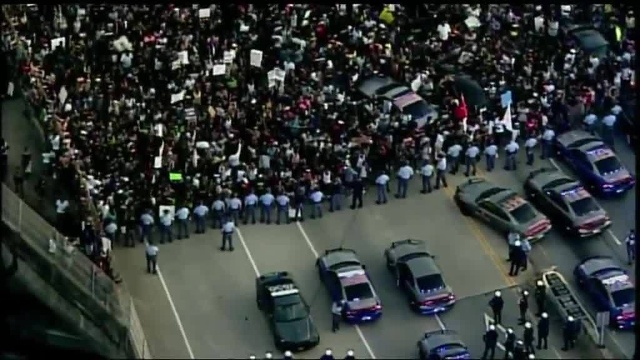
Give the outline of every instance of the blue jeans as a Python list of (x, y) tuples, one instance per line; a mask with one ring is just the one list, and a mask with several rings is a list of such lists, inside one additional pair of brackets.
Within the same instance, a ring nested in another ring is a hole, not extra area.
[(152, 225), (147, 225), (143, 224), (142, 226), (141, 224), (141, 233), (140, 242), (144, 242), (145, 240), (150, 243), (152, 243)]
[(224, 211), (222, 210), (216, 210), (214, 209), (212, 213), (212, 228), (221, 228), (224, 215)]
[(182, 219), (178, 219), (176, 220), (177, 224), (177, 238), (180, 239), (184, 237), (188, 238), (190, 236), (189, 231), (189, 225), (188, 227), (189, 222), (188, 219), (180, 220)]
[(261, 207), (260, 222), (265, 222), (268, 224), (272, 223), (271, 222), (271, 204), (268, 205), (262, 204)]
[(232, 209), (229, 211), (229, 215), (231, 219), (236, 225), (239, 224), (240, 213), (240, 209)]
[(507, 152), (506, 156), (504, 169), (507, 170), (516, 170), (516, 153), (511, 153)]
[(161, 224), (160, 226), (161, 232), (161, 238), (160, 243), (164, 243), (166, 239), (168, 242), (172, 242), (173, 238), (172, 230), (172, 226), (170, 225), (166, 226), (168, 225)]
[(487, 172), (488, 171), (492, 171), (495, 167), (495, 162), (496, 156), (494, 155), (486, 155)]
[(524, 151), (526, 151), (526, 156), (527, 160), (526, 164), (529, 165), (533, 165), (534, 161), (534, 153), (532, 148), (528, 148)]
[(467, 156), (465, 158), (465, 163), (466, 167), (465, 174), (468, 177), (471, 172), (475, 177), (476, 173), (476, 158)]
[(246, 205), (245, 209), (244, 210), (244, 224), (248, 224), (249, 219), (251, 219), (252, 224), (256, 224), (256, 205)]
[(422, 175), (422, 192), (431, 192), (432, 190), (431, 181), (431, 177), (433, 176)]
[(377, 196), (377, 203), (386, 203), (387, 201), (387, 197), (386, 184), (376, 184)]
[(315, 203), (312, 204), (312, 207), (310, 216), (312, 219), (316, 217), (316, 213), (319, 218), (322, 218), (323, 214), (322, 213), (322, 201)]
[(228, 243), (228, 248), (231, 250), (233, 250), (233, 244), (232, 237), (233, 233), (231, 232), (223, 232), (222, 235), (222, 244), (221, 249), (224, 250)]
[(286, 223), (289, 224), (290, 222), (288, 211), (289, 210), (289, 206), (288, 204), (286, 205), (278, 205), (277, 208), (277, 216), (276, 223), (279, 224), (281, 223), (281, 215), (284, 214), (284, 218), (286, 219)]
[(196, 233), (205, 233), (206, 229), (206, 224), (205, 217), (200, 215), (194, 215), (195, 225), (196, 229)]
[(396, 197), (405, 198), (406, 198), (406, 196), (408, 185), (408, 179), (405, 179), (398, 177), (398, 181)]

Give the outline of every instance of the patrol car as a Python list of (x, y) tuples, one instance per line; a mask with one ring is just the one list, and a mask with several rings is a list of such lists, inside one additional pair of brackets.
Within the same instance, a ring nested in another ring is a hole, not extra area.
[(452, 330), (442, 330), (438, 331), (427, 332), (422, 339), (417, 342), (419, 357), (422, 360), (464, 359), (471, 359), (471, 356), (467, 347), (461, 339), (460, 335), (456, 332)]
[(320, 337), (309, 310), (308, 306), (291, 276), (286, 272), (273, 272), (259, 276), (256, 280), (256, 299), (258, 308), (265, 313), (272, 331), (276, 348), (282, 351), (303, 351), (314, 347), (319, 344)]
[(551, 230), (551, 221), (527, 201), (512, 190), (500, 187), (480, 178), (472, 178), (458, 186), (454, 195), (454, 200), (463, 215), (468, 216), (473, 216), (485, 222), (498, 231), (507, 234), (512, 231), (519, 234), (532, 243), (541, 239)]
[(409, 239), (394, 242), (385, 251), (386, 265), (395, 277), (397, 285), (407, 296), (411, 309), (422, 314), (435, 314), (449, 309), (456, 303), (456, 298), (451, 289), (445, 282), (442, 273), (433, 256), (427, 249), (426, 242), (422, 240)]
[(558, 156), (575, 172), (586, 187), (593, 193), (603, 196), (609, 196), (624, 193), (635, 186), (635, 177), (629, 172), (611, 149), (599, 138), (581, 130), (573, 130), (556, 136), (556, 145)]
[(585, 259), (575, 268), (574, 273), (577, 282), (582, 289), (587, 292), (590, 298), (595, 304), (599, 311), (607, 311), (610, 315), (610, 326), (615, 328), (624, 329), (629, 329), (635, 327), (635, 286), (625, 270), (620, 267), (611, 257), (601, 256), (596, 256)]
[(587, 237), (599, 234), (612, 223), (606, 212), (584, 187), (581, 183), (571, 178), (559, 170), (544, 168), (531, 172), (524, 183), (524, 191), (528, 199), (542, 210), (545, 214), (549, 216), (556, 227), (573, 236), (582, 237)]
[(316, 265), (318, 269), (320, 279), (329, 292), (333, 302), (344, 302), (343, 311), (343, 319), (349, 323), (358, 323), (376, 321), (382, 314), (382, 306), (363, 264), (359, 260), (355, 251), (350, 249), (337, 248), (325, 251), (325, 254), (318, 258)]

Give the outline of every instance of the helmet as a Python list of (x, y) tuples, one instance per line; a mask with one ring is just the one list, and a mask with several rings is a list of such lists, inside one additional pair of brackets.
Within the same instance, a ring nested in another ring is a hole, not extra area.
[(251, 360), (255, 360), (256, 358), (256, 356), (254, 355), (250, 355), (249, 359)]
[(531, 322), (526, 321), (528, 322), (525, 323), (525, 328), (531, 328), (532, 326)]
[(501, 292), (498, 290), (499, 291), (495, 291), (494, 295), (497, 297), (500, 297), (501, 296)]
[(542, 280), (538, 280), (536, 283), (536, 285), (540, 287), (543, 286), (544, 286), (544, 284)]
[(513, 329), (510, 327), (508, 328), (507, 329), (507, 333), (512, 334), (513, 333)]
[(574, 321), (574, 320), (573, 316), (568, 316), (567, 320), (570, 322)]
[(530, 293), (526, 290), (523, 290), (522, 294), (525, 296), (528, 296), (529, 294)]
[(535, 359), (535, 355), (532, 353), (528, 355), (528, 359)]
[(522, 242), (521, 244), (521, 241), (517, 240), (514, 242), (514, 246), (518, 247), (521, 246)]
[(347, 351), (347, 356), (354, 356), (354, 351), (350, 349)]
[(330, 349), (326, 349), (325, 351), (325, 355), (327, 356), (331, 356), (332, 354), (332, 350)]
[(265, 355), (265, 359), (272, 359), (273, 357), (273, 356), (271, 352), (266, 352)]
[(548, 314), (545, 312), (544, 311), (541, 315), (541, 317), (546, 319), (547, 317), (548, 319)]
[(496, 329), (495, 324), (494, 326), (493, 324), (489, 326), (489, 330), (494, 331)]
[(522, 340), (517, 340), (516, 344), (517, 343), (519, 345), (523, 346), (524, 344)]
[(286, 357), (290, 357), (288, 358), (292, 357), (292, 352), (288, 350), (284, 352), (284, 356)]

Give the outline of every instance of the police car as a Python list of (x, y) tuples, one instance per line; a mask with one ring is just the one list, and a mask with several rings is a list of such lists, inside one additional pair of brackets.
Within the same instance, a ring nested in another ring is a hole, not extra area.
[(409, 300), (410, 306), (413, 310), (423, 314), (435, 314), (449, 309), (456, 303), (456, 298), (451, 289), (445, 282), (440, 269), (436, 263), (433, 255), (427, 251), (426, 242), (422, 240), (409, 239), (393, 242), (385, 252), (387, 267), (395, 277), (397, 286), (405, 292)]
[(316, 264), (321, 282), (327, 287), (333, 302), (343, 303), (343, 319), (349, 323), (359, 323), (377, 320), (382, 314), (382, 306), (363, 264), (359, 260), (355, 251), (350, 249), (337, 248), (325, 251), (325, 254), (319, 257)]
[(458, 333), (452, 330), (439, 330), (425, 333), (424, 337), (417, 342), (420, 360), (433, 360), (456, 359), (471, 359), (471, 356), (467, 347), (462, 341)]
[(587, 132), (579, 130), (573, 130), (557, 136), (556, 145), (559, 157), (568, 164), (590, 191), (603, 196), (610, 196), (624, 193), (635, 186), (635, 178), (624, 166), (613, 151), (600, 139)]
[(276, 348), (280, 350), (301, 351), (309, 349), (318, 345), (320, 339), (319, 334), (310, 314), (309, 307), (302, 296), (296, 284), (287, 272), (275, 272), (262, 275), (256, 278), (256, 299), (258, 308), (266, 314), (273, 335)]
[(580, 287), (588, 293), (591, 299), (596, 305), (599, 311), (606, 311), (610, 313), (610, 325), (615, 328), (624, 329), (629, 329), (635, 327), (635, 286), (625, 270), (620, 267), (611, 257), (601, 256), (586, 258), (575, 268), (574, 273), (576, 280)]
[(599, 234), (612, 223), (606, 212), (582, 185), (559, 170), (543, 168), (531, 172), (525, 181), (524, 188), (525, 193), (532, 203), (536, 204), (554, 223), (556, 227), (573, 236), (582, 237), (587, 237)]

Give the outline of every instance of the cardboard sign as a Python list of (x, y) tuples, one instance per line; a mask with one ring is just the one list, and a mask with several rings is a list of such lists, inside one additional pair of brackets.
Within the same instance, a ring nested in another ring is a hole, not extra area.
[(173, 205), (160, 205), (159, 207), (159, 211), (158, 215), (159, 217), (164, 216), (165, 211), (167, 211), (169, 215), (172, 219), (175, 217), (175, 206)]
[(185, 95), (185, 91), (184, 90), (179, 93), (171, 95), (171, 104), (173, 104), (179, 102), (183, 100)]
[(220, 76), (225, 74), (226, 72), (226, 65), (224, 64), (217, 64), (213, 66), (213, 76)]
[(60, 46), (64, 48), (66, 47), (66, 40), (64, 37), (61, 37), (53, 39), (50, 42), (50, 46), (52, 51), (56, 49), (59, 45)]
[(208, 8), (204, 8), (206, 9), (199, 9), (198, 14), (199, 18), (202, 19), (210, 18), (211, 14), (211, 10)]
[(154, 157), (154, 168), (156, 169), (160, 169), (162, 166), (162, 158), (161, 156), (158, 156)]
[(183, 177), (181, 173), (170, 173), (169, 176), (169, 180), (173, 182), (177, 182), (182, 181)]
[(68, 93), (65, 86), (62, 86), (58, 94), (58, 99), (60, 103), (60, 104), (64, 104), (68, 96)]
[(271, 88), (276, 86), (276, 77), (275, 70), (276, 69), (272, 70), (267, 73), (268, 81), (268, 87)]
[(235, 58), (236, 53), (232, 50), (230, 51), (224, 51), (223, 56), (223, 60), (225, 64), (227, 64), (232, 63)]
[(250, 52), (250, 65), (256, 67), (261, 67), (261, 65), (263, 57), (263, 52), (259, 50), (252, 49)]
[(283, 70), (279, 68), (274, 68), (275, 73), (275, 77), (276, 81), (284, 82), (286, 76), (286, 72)]
[(182, 65), (185, 65), (189, 64), (189, 60), (188, 53), (187, 51), (182, 51), (177, 54), (178, 55), (178, 59)]

